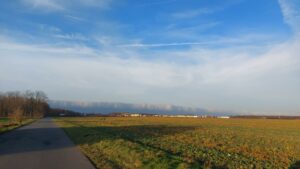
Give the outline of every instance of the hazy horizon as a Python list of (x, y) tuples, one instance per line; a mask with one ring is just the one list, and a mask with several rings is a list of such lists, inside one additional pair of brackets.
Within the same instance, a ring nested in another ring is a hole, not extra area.
[(115, 102), (119, 103), (173, 105), (229, 112), (238, 112), (242, 114), (300, 115), (300, 1), (294, 0), (218, 0), (206, 1), (184, 0), (160, 0), (146, 1), (126, 0), (122, 1), (112, 0), (17, 0), (1, 2), (0, 12), (0, 91), (27, 90), (43, 90), (51, 100), (60, 100), (94, 102)]
[(206, 109), (199, 107), (191, 107), (178, 105), (168, 104), (156, 104), (140, 103), (118, 102), (92, 102), (86, 101), (54, 100), (49, 100), (48, 102), (51, 108), (55, 108), (69, 110), (82, 113), (94, 113), (105, 114), (117, 112), (141, 113), (150, 114), (164, 114), (175, 115), (182, 114), (197, 115), (220, 116), (235, 116), (239, 115), (244, 116), (242, 115), (249, 116), (261, 116), (259, 115), (266, 116), (300, 116), (297, 113), (293, 114), (289, 114), (278, 112), (270, 114), (263, 112), (247, 112), (231, 111), (212, 109)]

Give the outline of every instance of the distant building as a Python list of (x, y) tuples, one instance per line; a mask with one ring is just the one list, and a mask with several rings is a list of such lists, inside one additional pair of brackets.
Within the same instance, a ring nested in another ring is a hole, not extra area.
[(225, 119), (229, 119), (231, 117), (227, 116), (218, 116), (217, 118)]
[(170, 117), (185, 118), (204, 118), (202, 116), (192, 115), (155, 115), (153, 116), (160, 117)]
[(141, 114), (135, 113), (134, 114), (130, 114), (131, 117), (138, 117), (143, 116)]

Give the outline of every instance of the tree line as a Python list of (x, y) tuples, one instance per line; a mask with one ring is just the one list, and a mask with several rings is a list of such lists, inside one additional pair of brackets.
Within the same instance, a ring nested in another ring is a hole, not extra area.
[(0, 93), (0, 117), (24, 118), (39, 118), (44, 116), (50, 109), (50, 108), (47, 102), (48, 97), (47, 96), (43, 91), (32, 91), (28, 90), (24, 92), (16, 91), (15, 91)]

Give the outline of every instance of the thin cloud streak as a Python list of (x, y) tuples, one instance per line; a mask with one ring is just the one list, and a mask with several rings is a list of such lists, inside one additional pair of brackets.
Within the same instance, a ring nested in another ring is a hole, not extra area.
[(77, 40), (84, 41), (88, 40), (88, 38), (80, 34), (57, 34), (53, 35), (53, 37), (62, 39), (71, 40)]
[(143, 7), (148, 6), (152, 6), (166, 4), (172, 3), (178, 1), (176, 0), (164, 0), (164, 1), (150, 2), (144, 3), (137, 6)]
[(207, 38), (205, 41), (195, 42), (182, 42), (162, 43), (138, 43), (120, 44), (115, 46), (122, 47), (128, 47), (137, 48), (150, 47), (148, 48), (163, 47), (182, 46), (201, 46), (216, 45), (220, 45), (220, 44), (229, 46), (232, 45), (238, 45), (238, 46), (242, 45), (253, 44), (254, 42), (263, 41), (267, 41), (271, 44), (275, 43), (273, 39), (272, 40), (272, 35), (252, 34), (249, 34), (245, 35), (240, 35), (236, 37), (217, 37), (211, 38), (208, 40)]
[(164, 43), (148, 44), (137, 43), (135, 44), (127, 44), (117, 45), (120, 47), (161, 47), (176, 46), (183, 46), (198, 45), (204, 45), (208, 43), (202, 42), (183, 42), (181, 43)]
[(86, 19), (79, 17), (71, 15), (64, 15), (65, 18), (72, 21), (77, 22), (83, 22), (88, 21)]
[(33, 8), (34, 9), (40, 9), (40, 8), (48, 10), (56, 11), (60, 11), (65, 10), (65, 7), (61, 4), (63, 3), (59, 3), (59, 1), (53, 0), (22, 0), (22, 1), (24, 4), (29, 6)]
[(214, 12), (214, 10), (204, 9), (204, 8), (202, 9), (198, 9), (190, 10), (186, 11), (178, 12), (171, 14), (171, 18), (172, 17), (175, 19), (187, 19), (196, 17), (200, 15), (206, 14), (210, 14)]
[(94, 7), (104, 9), (108, 9), (113, 0), (75, 0), (71, 1), (65, 0), (20, 0), (23, 4), (27, 6), (33, 8), (31, 9), (36, 9), (42, 11), (51, 12), (62, 11), (71, 10), (74, 6), (89, 7)]

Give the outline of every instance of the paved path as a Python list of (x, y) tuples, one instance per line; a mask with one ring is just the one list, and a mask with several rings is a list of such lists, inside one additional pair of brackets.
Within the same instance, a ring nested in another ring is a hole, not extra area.
[(70, 140), (66, 135), (63, 130), (54, 124), (51, 119), (45, 118), (26, 126), (4, 134), (0, 135), (0, 169), (95, 169), (90, 162)]

